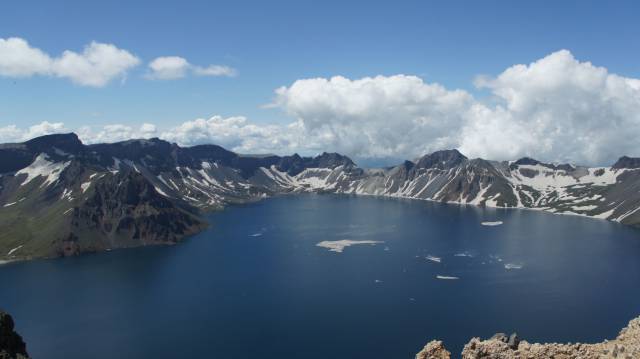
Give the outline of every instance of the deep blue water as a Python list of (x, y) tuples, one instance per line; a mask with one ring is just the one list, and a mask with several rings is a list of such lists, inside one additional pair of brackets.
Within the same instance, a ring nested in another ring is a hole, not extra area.
[[(499, 210), (407, 200), (321, 195), (284, 196), (211, 214), (211, 228), (179, 245), (122, 250), (65, 259), (37, 261), (0, 266), (0, 306), (13, 314), (34, 358), (330, 358), (412, 358), (430, 339), (442, 339), (455, 354), (470, 337), (516, 331), (528, 341), (594, 341), (613, 336), (633, 317), (640, 314), (640, 231), (600, 220), (520, 210)], [(346, 248), (342, 254), (315, 246), (319, 241), (343, 239), (385, 241), (375, 246), (359, 245)], [(480, 225), (482, 221), (503, 220), (502, 226), (490, 227)], [(457, 276), (460, 280), (437, 280), (436, 275)], [(505, 263), (522, 264), (522, 269), (505, 269)], [(441, 257), (441, 264), (424, 259), (426, 255)], [(474, 257), (454, 256), (466, 252)]]

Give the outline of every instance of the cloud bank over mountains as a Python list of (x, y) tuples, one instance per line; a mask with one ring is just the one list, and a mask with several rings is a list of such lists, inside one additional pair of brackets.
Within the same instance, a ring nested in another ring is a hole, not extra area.
[[(115, 141), (127, 138), (156, 136), (185, 145), (216, 143), (242, 153), (272, 152), (276, 153), (336, 151), (356, 157), (378, 157), (413, 158), (428, 152), (446, 148), (457, 148), (467, 156), (503, 160), (529, 156), (548, 161), (569, 161), (581, 164), (609, 164), (622, 154), (640, 156), (640, 80), (611, 73), (605, 68), (578, 61), (568, 50), (560, 50), (527, 65), (513, 65), (496, 76), (479, 76), (474, 83), (477, 88), (490, 93), (489, 100), (480, 100), (465, 90), (451, 90), (439, 84), (426, 82), (419, 77), (404, 75), (368, 77), (356, 79), (342, 77), (302, 79), (275, 90), (274, 101), (268, 106), (280, 109), (292, 119), (289, 124), (260, 124), (241, 116), (225, 118), (219, 116), (188, 121), (171, 128), (160, 130), (148, 123), (139, 128), (122, 125), (107, 126), (98, 130), (86, 128), (79, 132), (85, 142)], [(0, 129), (0, 142), (25, 139), (34, 135), (64, 130), (63, 124), (44, 123), (23, 130), (11, 125)], [(169, 77), (185, 75), (178, 62), (173, 71), (164, 74)], [(0, 73), (8, 67), (0, 63)], [(16, 73), (26, 70), (13, 66)]]

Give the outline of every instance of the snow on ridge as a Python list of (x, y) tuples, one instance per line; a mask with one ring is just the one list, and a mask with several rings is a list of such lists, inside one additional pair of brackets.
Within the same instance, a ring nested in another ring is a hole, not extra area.
[(86, 182), (85, 182), (81, 184), (81, 188), (83, 194), (84, 193), (87, 191), (90, 186), (92, 182), (90, 181)]
[[(613, 169), (609, 167), (600, 167), (584, 168), (587, 174), (579, 175), (574, 175), (562, 169), (554, 169), (541, 165), (519, 165), (517, 169), (511, 171), (511, 177), (506, 177), (511, 183), (522, 185), (526, 185), (542, 192), (557, 190), (562, 187), (577, 186), (573, 188), (582, 188), (586, 184), (590, 184), (600, 186), (615, 184), (618, 176), (626, 171), (626, 169)], [(526, 176), (520, 171), (523, 169), (537, 172), (533, 177)]]
[(39, 176), (46, 177), (46, 179), (40, 187), (45, 187), (57, 181), (61, 173), (70, 163), (70, 161), (64, 162), (51, 162), (45, 153), (39, 154), (31, 165), (16, 172), (16, 176), (22, 174), (26, 174), (27, 176), (20, 186), (24, 186)]

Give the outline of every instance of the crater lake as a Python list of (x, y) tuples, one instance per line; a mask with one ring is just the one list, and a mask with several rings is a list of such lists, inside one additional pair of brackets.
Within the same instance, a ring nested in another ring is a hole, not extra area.
[(640, 230), (597, 219), (552, 214), (529, 210), (482, 208), (412, 200), (328, 195), (282, 196), (251, 204), (234, 206), (207, 216), (211, 227), (178, 245), (119, 250), (70, 258), (5, 264), (0, 266), (0, 306), (12, 314), (33, 358), (113, 358), (167, 358), (190, 357), (221, 358), (412, 358), (429, 340), (440, 339), (455, 356), (472, 336), (489, 337), (498, 332), (515, 333), (530, 342), (593, 342), (615, 337), (620, 329), (640, 313)]

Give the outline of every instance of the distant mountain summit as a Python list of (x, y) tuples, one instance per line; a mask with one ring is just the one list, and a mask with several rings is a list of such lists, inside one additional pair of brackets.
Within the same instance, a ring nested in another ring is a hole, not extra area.
[(621, 169), (636, 169), (640, 168), (640, 158), (633, 158), (625, 156), (619, 158), (617, 162), (612, 166), (612, 168)]
[(399, 165), (382, 169), (361, 169), (347, 156), (336, 153), (323, 153), (315, 157), (263, 155), (240, 155), (216, 145), (182, 147), (157, 138), (133, 140), (107, 144), (83, 145), (75, 134), (60, 134), (39, 137), (23, 143), (0, 145), (0, 260), (8, 260), (75, 255), (79, 253), (145, 245), (175, 243), (205, 227), (202, 212), (221, 209), (230, 204), (254, 201), (279, 194), (309, 192), (377, 195), (492, 207), (535, 208), (555, 213), (579, 215), (607, 219), (630, 225), (640, 225), (640, 158), (622, 157), (611, 167), (586, 167), (567, 164), (548, 164), (529, 158), (501, 162), (468, 158), (456, 150), (437, 151)]
[(447, 169), (459, 166), (463, 162), (468, 159), (458, 151), (459, 150), (443, 150), (434, 152), (430, 154), (425, 155), (416, 161), (415, 166), (423, 169), (432, 168)]

